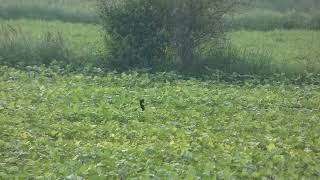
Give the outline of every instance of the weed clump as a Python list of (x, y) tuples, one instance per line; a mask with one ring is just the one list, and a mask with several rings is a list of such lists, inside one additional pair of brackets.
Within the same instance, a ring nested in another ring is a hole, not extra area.
[(58, 31), (50, 31), (46, 33), (42, 34), (38, 37), (32, 37), (23, 32), (19, 26), (15, 27), (10, 25), (2, 25), (0, 28), (0, 63), (10, 65), (20, 65), (24, 66), (31, 65), (39, 65), (43, 64), (48, 65), (54, 61), (64, 62), (64, 63), (68, 64), (70, 59), (70, 53), (65, 43), (62, 32)]
[(0, 0), (0, 18), (7, 19), (16, 19), (23, 18), (32, 19), (55, 20), (59, 20), (67, 22), (76, 22), (93, 23), (97, 23), (98, 19), (97, 15), (94, 10), (94, 3), (87, 1), (83, 1), (79, 0), (75, 1), (63, 0), (26, 0), (28, 1), (22, 0)]

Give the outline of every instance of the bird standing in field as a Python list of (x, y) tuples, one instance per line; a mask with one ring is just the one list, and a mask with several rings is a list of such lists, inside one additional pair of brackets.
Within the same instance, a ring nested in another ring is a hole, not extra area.
[(141, 100), (140, 101), (140, 106), (143, 112), (144, 110), (145, 112), (145, 100), (143, 99)]

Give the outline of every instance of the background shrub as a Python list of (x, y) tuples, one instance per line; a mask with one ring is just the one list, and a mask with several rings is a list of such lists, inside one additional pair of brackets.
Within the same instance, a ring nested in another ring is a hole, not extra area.
[(153, 1), (149, 0), (101, 0), (100, 3), (101, 4), (100, 15), (106, 35), (106, 43), (109, 54), (109, 59), (112, 65), (121, 69), (127, 69), (135, 67), (150, 67), (154, 66), (164, 59), (166, 54), (166, 49), (168, 41), (167, 35), (163, 24), (161, 12), (153, 7)]
[(228, 12), (232, 11), (234, 6), (240, 2), (233, 0), (224, 1), (220, 0), (188, 0), (190, 1), (179, 0), (100, 0), (100, 14), (106, 34), (106, 42), (110, 55), (109, 59), (116, 67), (127, 69), (134, 67), (154, 67), (163, 62), (168, 55), (176, 56), (175, 60), (180, 63), (183, 69), (189, 69), (201, 55), (197, 53), (196, 48), (206, 39), (215, 39), (215, 47), (223, 47), (225, 29), (223, 25), (223, 16)]

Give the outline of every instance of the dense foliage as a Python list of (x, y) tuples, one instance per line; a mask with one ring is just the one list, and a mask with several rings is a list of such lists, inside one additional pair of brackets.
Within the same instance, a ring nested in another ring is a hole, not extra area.
[(167, 43), (168, 41), (162, 18), (162, 13), (154, 7), (154, 1), (146, 0), (102, 0), (100, 3), (100, 14), (102, 21), (104, 30), (106, 31), (106, 44), (110, 57), (107, 59), (116, 67), (122, 69), (129, 69), (135, 67), (149, 67), (156, 66), (157, 63), (165, 59)]
[(215, 41), (214, 47), (219, 47), (223, 46), (223, 34), (226, 30), (223, 25), (223, 16), (232, 11), (234, 7), (240, 2), (233, 0), (224, 1), (220, 0), (191, 0), (187, 1), (181, 0), (120, 0), (100, 0), (100, 15), (106, 34), (106, 41), (110, 55), (110, 59), (120, 64), (120, 69), (124, 66), (133, 67), (154, 67), (155, 62), (165, 61), (168, 56), (173, 54), (175, 60), (182, 64), (183, 68), (187, 69), (194, 64), (201, 54), (196, 52), (196, 48), (206, 39), (211, 39)]

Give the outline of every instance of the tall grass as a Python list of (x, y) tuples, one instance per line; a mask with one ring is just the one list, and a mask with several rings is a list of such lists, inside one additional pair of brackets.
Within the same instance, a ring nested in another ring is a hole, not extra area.
[(279, 72), (275, 65), (274, 67), (271, 54), (263, 53), (259, 50), (251, 51), (244, 48), (234, 46), (230, 40), (224, 45), (224, 48), (216, 50), (212, 50), (213, 45), (211, 41), (207, 41), (200, 46), (202, 46), (199, 51), (204, 60), (202, 65), (205, 69), (205, 71), (219, 70), (226, 73), (233, 73), (251, 75), (269, 76), (275, 73)]
[(18, 66), (20, 67), (38, 65), (46, 65), (46, 66), (58, 63), (59, 65), (72, 67), (74, 69), (82, 69), (85, 67), (92, 66), (92, 64), (98, 64), (100, 56), (100, 54), (88, 54), (88, 52), (84, 52), (79, 49), (76, 51), (70, 47), (68, 43), (65, 39), (65, 36), (63, 32), (58, 30), (51, 30), (45, 31), (40, 33), (36, 36), (30, 32), (25, 30), (21, 26), (6, 24), (0, 26), (0, 65)]
[(55, 61), (64, 62), (62, 63), (71, 65), (75, 68), (82, 68), (86, 66), (105, 66), (105, 63), (103, 59), (105, 54), (101, 35), (99, 32), (99, 27), (95, 25), (70, 23), (65, 23), (58, 21), (50, 21), (28, 20), (22, 19), (20, 20), (0, 20), (1, 27), (0, 35), (1, 39), (0, 44), (0, 63), (3, 64), (15, 65), (19, 64), (24, 65), (46, 64), (47, 65)]
[(34, 65), (45, 64), (47, 65), (54, 61), (59, 61), (69, 63), (69, 51), (65, 44), (62, 34), (62, 32), (56, 31), (50, 31), (45, 33), (41, 35), (37, 38), (31, 37), (26, 34), (22, 32), (21, 28), (8, 25), (0, 25), (0, 64), (17, 65)]

